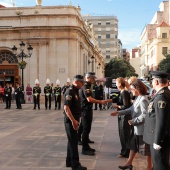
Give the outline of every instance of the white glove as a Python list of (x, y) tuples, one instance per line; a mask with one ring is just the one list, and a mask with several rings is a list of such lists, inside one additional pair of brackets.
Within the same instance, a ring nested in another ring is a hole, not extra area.
[(162, 147), (161, 146), (154, 143), (153, 146), (154, 149), (156, 150), (160, 150)]

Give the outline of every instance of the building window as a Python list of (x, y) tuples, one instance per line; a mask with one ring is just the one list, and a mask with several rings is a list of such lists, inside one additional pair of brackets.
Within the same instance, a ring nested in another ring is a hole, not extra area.
[(110, 34), (106, 34), (106, 38), (110, 38)]
[(106, 25), (110, 25), (110, 21), (106, 21)]
[(101, 31), (101, 28), (98, 28), (98, 31)]
[(106, 59), (110, 59), (110, 55), (106, 55)]
[(162, 33), (162, 38), (167, 38), (167, 33)]
[(98, 39), (101, 39), (101, 35), (100, 36), (99, 34)]
[(167, 54), (168, 48), (166, 47), (162, 47), (162, 53), (163, 55)]
[(106, 42), (106, 45), (110, 45), (110, 42)]
[(116, 40), (117, 39), (117, 35), (115, 35)]
[(106, 31), (110, 31), (110, 28), (108, 27), (106, 27)]
[(101, 25), (101, 22), (98, 22), (98, 25)]
[(106, 53), (109, 52), (110, 52), (110, 48), (106, 48)]

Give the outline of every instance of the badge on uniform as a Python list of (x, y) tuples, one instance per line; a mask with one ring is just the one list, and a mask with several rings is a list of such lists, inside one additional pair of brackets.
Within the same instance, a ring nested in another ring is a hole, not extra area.
[(75, 97), (78, 101), (78, 96), (76, 95), (75, 96)]
[(68, 95), (66, 95), (66, 100), (70, 101), (72, 98), (72, 96)]
[(152, 108), (154, 103), (152, 102), (150, 102), (148, 108), (148, 112), (152, 112), (153, 109)]
[(87, 94), (90, 93), (90, 89), (86, 89), (85, 91)]
[(165, 108), (167, 103), (164, 101), (158, 101), (158, 108)]

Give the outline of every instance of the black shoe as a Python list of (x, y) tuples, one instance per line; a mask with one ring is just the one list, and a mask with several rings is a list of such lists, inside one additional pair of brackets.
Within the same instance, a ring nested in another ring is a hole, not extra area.
[(47, 110), (47, 108), (44, 109)]
[(88, 150), (91, 150), (89, 151), (95, 152), (96, 150), (92, 148), (89, 147)]
[(98, 109), (93, 109), (96, 110)]
[(35, 108), (34, 106), (33, 110), (37, 109)]
[(87, 168), (80, 165), (77, 167), (72, 167), (72, 170), (87, 170)]
[(131, 165), (127, 165), (129, 166), (119, 166), (119, 169), (127, 170), (126, 169), (132, 170), (133, 168), (133, 166)]
[(89, 138), (88, 143), (94, 143), (94, 141), (91, 141)]
[(3, 109), (8, 109), (8, 107), (7, 107)]
[(78, 140), (78, 145), (82, 145), (82, 141), (80, 140)]
[(40, 107), (38, 107), (38, 110), (40, 110)]
[(71, 167), (71, 162), (66, 162), (66, 167)]
[(51, 108), (48, 109), (51, 110)]
[(56, 109), (57, 108), (53, 109), (56, 110)]
[(91, 156), (95, 155), (95, 152), (92, 151), (87, 149), (87, 150), (82, 149), (82, 153), (83, 155), (87, 155)]

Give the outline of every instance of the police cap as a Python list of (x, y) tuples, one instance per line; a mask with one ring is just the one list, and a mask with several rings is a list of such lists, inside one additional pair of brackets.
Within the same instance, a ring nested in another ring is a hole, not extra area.
[(88, 74), (87, 72), (85, 76), (88, 77), (96, 78), (95, 73), (96, 72), (88, 72)]
[(170, 74), (165, 72), (166, 71), (153, 71), (150, 73), (152, 76), (152, 78), (168, 78), (170, 75)]
[(84, 77), (81, 75), (75, 75), (73, 79), (75, 80), (84, 82)]

